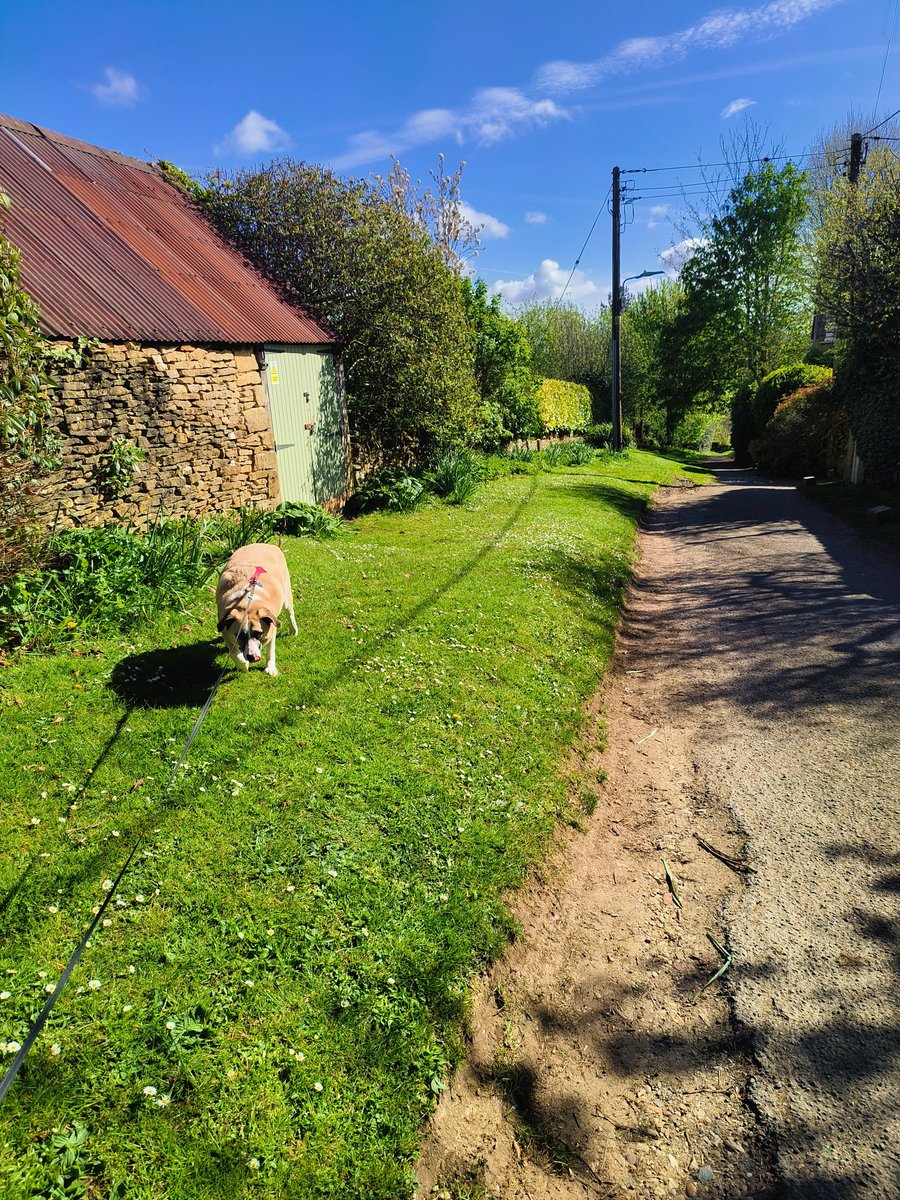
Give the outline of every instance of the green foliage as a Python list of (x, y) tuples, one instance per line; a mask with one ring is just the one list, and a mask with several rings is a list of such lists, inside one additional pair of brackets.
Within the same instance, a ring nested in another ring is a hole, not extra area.
[(805, 363), (796, 363), (773, 370), (762, 379), (754, 390), (751, 401), (751, 408), (757, 430), (762, 430), (773, 415), (778, 404), (783, 398), (809, 385), (831, 381), (832, 373), (828, 368)]
[(407, 512), (413, 510), (424, 500), (426, 493), (424, 482), (416, 476), (400, 470), (387, 469), (371, 474), (353, 496), (353, 509), (360, 514), (382, 510), (397, 512)]
[(228, 515), (197, 521), (159, 519), (147, 533), (116, 525), (54, 531), (40, 552), (41, 565), (20, 570), (0, 585), (0, 644), (17, 643), (45, 646), (76, 638), (96, 629), (131, 630), (161, 609), (182, 607), (191, 591), (208, 580), (239, 546), (272, 539), (276, 516), (271, 512), (246, 506)]
[(841, 340), (836, 358), (836, 385), (846, 407), (850, 423), (868, 478), (885, 485), (900, 481), (900, 225), (900, 165), (893, 151), (872, 145), (855, 186), (837, 174), (818, 198), (816, 235), (818, 300), (820, 310), (835, 319)]
[(587, 443), (597, 449), (611, 449), (613, 442), (613, 429), (612, 422), (600, 422), (588, 426), (584, 433), (584, 438)]
[(848, 431), (847, 416), (830, 378), (825, 378), (798, 388), (780, 400), (760, 436), (749, 443), (754, 463), (762, 470), (778, 476), (800, 476), (811, 473), (826, 476), (836, 474), (845, 455)]
[(681, 308), (663, 343), (663, 356), (668, 369), (662, 380), (666, 395), (668, 434), (672, 435), (679, 420), (693, 405), (715, 413), (723, 408), (724, 397), (746, 380), (757, 381), (790, 356), (798, 357), (807, 343), (809, 304), (807, 279), (800, 232), (807, 209), (803, 174), (790, 162), (779, 168), (767, 161), (758, 170), (747, 173), (730, 191), (719, 212), (704, 222), (692, 253), (679, 273), (684, 292)]
[(460, 282), (474, 344), (475, 372), (483, 403), (487, 408), (482, 445), (489, 449), (511, 439), (534, 436), (540, 431), (541, 420), (538, 402), (539, 375), (531, 367), (531, 347), (523, 324), (502, 312), (499, 295), (488, 298), (486, 283), (464, 279)]
[(305, 536), (323, 539), (330, 539), (340, 536), (344, 529), (344, 522), (340, 517), (330, 513), (318, 505), (295, 501), (281, 503), (273, 512), (274, 523), (273, 527), (276, 532), (296, 536)]
[(466, 308), (458, 280), (427, 231), (373, 181), (344, 179), (326, 168), (285, 159), (258, 170), (210, 177), (208, 209), (218, 228), (294, 301), (302, 305), (342, 342), (350, 414), (356, 441), (365, 446), (367, 457), (390, 466), (428, 457), (439, 446), (478, 443), (497, 434), (489, 409), (479, 401)]
[(479, 461), (472, 453), (464, 450), (450, 450), (438, 455), (423, 475), (423, 480), (427, 489), (451, 504), (463, 504), (472, 497), (482, 477)]
[(591, 422), (591, 396), (586, 386), (557, 379), (544, 378), (541, 383), (538, 396), (542, 426), (545, 431), (566, 433), (585, 430)]
[(671, 368), (666, 352), (666, 342), (681, 311), (683, 302), (683, 290), (679, 281), (663, 280), (635, 298), (628, 299), (621, 318), (621, 393), (623, 420), (632, 427), (639, 445), (664, 445), (667, 440), (667, 430), (671, 427), (666, 409), (667, 383)]
[(608, 412), (611, 373), (610, 368), (611, 322), (609, 308), (602, 308), (594, 313), (588, 313), (574, 304), (569, 305), (548, 301), (522, 308), (518, 315), (531, 346), (533, 368), (543, 377), (581, 384), (589, 389), (597, 413), (605, 406)]
[[(41, 334), (38, 307), (20, 286), (20, 253), (0, 233), (0, 582), (9, 577), (33, 551), (34, 529), (30, 501), (32, 487), (40, 476), (58, 465), (59, 442), (49, 428), (50, 404), (47, 390), (51, 382), (48, 372), (49, 347)], [(0, 190), (0, 210), (10, 207), (8, 199)]]
[(122, 437), (116, 437), (111, 442), (108, 449), (101, 454), (98, 472), (98, 484), (102, 495), (108, 499), (119, 497), (127, 490), (139, 469), (139, 464), (146, 458), (146, 450), (138, 446), (132, 440)]

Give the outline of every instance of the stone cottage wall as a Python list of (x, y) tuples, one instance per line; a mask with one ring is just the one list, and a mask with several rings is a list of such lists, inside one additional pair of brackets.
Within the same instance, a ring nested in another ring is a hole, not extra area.
[[(272, 508), (279, 497), (274, 440), (258, 362), (252, 347), (220, 350), (201, 347), (103, 343), (86, 353), (81, 365), (56, 367), (53, 394), (54, 419), (62, 442), (62, 467), (41, 486), (40, 508), (49, 519), (57, 515), (62, 525), (90, 524), (111, 520), (147, 525), (161, 508), (166, 517), (193, 517), (228, 511), (243, 504)], [(147, 453), (130, 485), (120, 496), (112, 496), (102, 485), (104, 457), (116, 437), (128, 439)]]

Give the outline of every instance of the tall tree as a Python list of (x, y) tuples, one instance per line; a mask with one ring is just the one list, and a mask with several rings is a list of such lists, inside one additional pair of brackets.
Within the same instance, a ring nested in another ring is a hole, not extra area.
[(758, 380), (781, 363), (800, 357), (808, 342), (810, 307), (810, 280), (802, 232), (807, 206), (804, 175), (790, 161), (779, 167), (767, 160), (747, 172), (730, 190), (714, 214), (703, 220), (693, 252), (679, 272), (684, 294), (682, 309), (667, 338), (666, 353), (672, 370), (666, 382), (669, 432), (692, 404), (722, 405), (728, 393), (746, 380)]
[(354, 438), (365, 459), (402, 462), (428, 453), (442, 443), (478, 442), (484, 434), (484, 416), (475, 380), (472, 346), (460, 284), (429, 232), (375, 181), (345, 179), (323, 167), (285, 159), (258, 170), (211, 176), (202, 198), (219, 229), (258, 265), (264, 273), (341, 339)]

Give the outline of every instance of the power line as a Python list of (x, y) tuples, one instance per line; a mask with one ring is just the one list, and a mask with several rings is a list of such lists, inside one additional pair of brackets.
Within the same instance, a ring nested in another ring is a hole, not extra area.
[(668, 167), (663, 167), (622, 169), (622, 174), (650, 173), (685, 170), (701, 170), (722, 167), (730, 167), (787, 160), (797, 160), (812, 157), (814, 152), (806, 152), (802, 154), (792, 154), (763, 156), (756, 158), (751, 158), (730, 162), (726, 161), (715, 163), (699, 163)]
[(565, 295), (569, 285), (579, 264), (596, 226), (599, 219), (606, 207), (611, 191), (611, 184), (601, 206), (596, 215), (586, 238), (557, 302), (561, 302)]
[(865, 138), (871, 135), (876, 130), (880, 128), (888, 122), (897, 117), (900, 116), (900, 109), (898, 109), (873, 127), (861, 136)]
[(873, 107), (873, 119), (877, 112), (883, 85), (885, 73), (893, 38), (898, 12), (898, 8), (900, 8), (900, 0), (895, 0), (893, 12), (884, 59), (875, 103)]

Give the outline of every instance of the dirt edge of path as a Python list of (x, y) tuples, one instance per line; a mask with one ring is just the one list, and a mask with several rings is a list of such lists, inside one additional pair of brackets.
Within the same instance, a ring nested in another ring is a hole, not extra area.
[(639, 556), (609, 677), (586, 707), (583, 733), (567, 767), (575, 795), (592, 797), (596, 807), (579, 829), (560, 830), (548, 855), (509, 904), (522, 932), (508, 952), (475, 982), (464, 1059), (429, 1122), (416, 1172), (420, 1199), (568, 1200), (572, 1197), (776, 1197), (771, 1140), (756, 1117), (751, 1095), (753, 1046), (734, 1022), (725, 979), (703, 988), (724, 962), (707, 933), (727, 952), (724, 906), (737, 889), (752, 886), (752, 875), (732, 870), (696, 840), (742, 861), (746, 840), (726, 805), (710, 792), (690, 748), (697, 730), (686, 723), (677, 696), (690, 681), (655, 669), (652, 640), (643, 636), (661, 599), (643, 585), (640, 535)]

